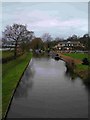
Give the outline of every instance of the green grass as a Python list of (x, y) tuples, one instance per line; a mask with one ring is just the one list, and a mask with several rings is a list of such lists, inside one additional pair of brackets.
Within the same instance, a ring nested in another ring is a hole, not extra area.
[(0, 58), (2, 58), (2, 51), (0, 51)]
[(6, 58), (14, 56), (14, 51), (7, 50), (9, 51), (2, 51), (2, 58)]
[(82, 59), (86, 57), (87, 58), (88, 58), (88, 54), (84, 53), (66, 53), (63, 55), (69, 56), (73, 58), (82, 60)]
[(2, 116), (2, 64), (0, 64), (0, 120)]
[(88, 77), (88, 65), (77, 64), (75, 69), (75, 73), (76, 73), (83, 79), (81, 80), (85, 80), (85, 82)]
[(88, 65), (79, 64), (75, 65), (77, 66), (77, 69), (85, 71), (86, 70), (88, 70)]
[[(88, 73), (87, 75), (89, 66), (88, 65), (78, 64), (80, 63), (76, 64), (75, 71), (75, 73), (79, 75), (79, 78), (80, 76), (83, 80), (88, 78)], [(63, 55), (69, 56), (75, 59), (83, 60), (83, 58), (88, 58), (89, 62), (90, 60), (90, 58), (88, 54), (86, 53), (66, 53)]]
[(2, 94), (3, 92), (2, 97), (2, 102), (3, 100), (2, 105), (3, 110), (2, 108), (2, 114), (4, 115), (6, 111), (8, 105), (11, 98), (12, 94), (15, 89), (18, 82), (25, 68), (32, 56), (32, 55), (31, 53), (27, 53), (19, 57), (15, 60), (9, 61), (9, 62), (2, 65)]

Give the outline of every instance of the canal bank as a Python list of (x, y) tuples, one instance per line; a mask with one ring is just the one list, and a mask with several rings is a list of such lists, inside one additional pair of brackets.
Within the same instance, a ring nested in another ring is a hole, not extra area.
[(82, 60), (73, 58), (74, 57), (67, 56), (62, 53), (58, 52), (56, 52), (54, 53), (58, 54), (61, 59), (66, 62), (66, 65), (69, 70), (80, 77), (83, 81), (84, 82), (87, 84), (90, 84), (89, 75), (89, 65), (82, 65)]
[(14, 95), (20, 81), (27, 67), (32, 56), (32, 53), (25, 53), (25, 54), (19, 57), (15, 60), (13, 60), (3, 64), (2, 67), (2, 94), (3, 92), (2, 97), (2, 117), (4, 118), (6, 117), (10, 106)]
[(37, 57), (38, 58), (33, 58), (31, 63), (29, 65), (25, 72), (25, 73), (21, 80), (13, 98), (11, 106), (7, 116), (7, 118), (88, 118), (88, 91), (87, 91), (85, 86), (80, 78), (76, 78), (75, 80), (72, 80), (70, 75), (68, 74), (66, 69), (65, 64), (62, 60), (57, 61), (53, 59), (50, 57), (39, 58)]

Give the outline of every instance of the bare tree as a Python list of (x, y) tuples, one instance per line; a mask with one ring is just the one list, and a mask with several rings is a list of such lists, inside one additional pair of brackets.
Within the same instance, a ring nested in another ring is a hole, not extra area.
[(46, 49), (50, 49), (51, 47), (51, 42), (52, 38), (50, 34), (48, 33), (44, 33), (42, 37), (42, 40), (45, 42), (46, 46), (45, 44), (46, 48)]
[(14, 51), (14, 56), (16, 59), (17, 54), (17, 50), (18, 46), (23, 42), (21, 41), (25, 42), (25, 40), (31, 40), (32, 36), (33, 36), (33, 32), (32, 31), (28, 31), (26, 27), (26, 26), (19, 24), (14, 24), (11, 26), (7, 26), (5, 30), (2, 34), (3, 43), (4, 42), (8, 41), (6, 42), (10, 43), (14, 42), (13, 43), (15, 47), (13, 48), (15, 48)]
[(46, 42), (48, 42), (52, 40), (52, 38), (50, 34), (48, 33), (44, 33), (42, 37), (42, 40)]

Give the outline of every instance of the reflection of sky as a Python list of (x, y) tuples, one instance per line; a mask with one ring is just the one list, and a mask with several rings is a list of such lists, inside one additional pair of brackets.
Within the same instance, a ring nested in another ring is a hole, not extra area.
[(53, 36), (55, 37), (56, 36), (66, 37), (73, 34), (76, 34), (80, 36), (86, 33), (87, 33), (88, 21), (88, 3), (23, 3), (19, 3), (15, 2), (17, 3), (3, 3), (3, 7), (2, 5), (3, 11), (3, 22), (2, 29), (4, 29), (6, 25), (10, 25), (14, 23), (17, 23), (26, 24), (29, 30), (33, 30), (37, 36), (41, 36), (43, 33), (48, 32)]
[[(65, 72), (65, 66), (63, 61), (59, 60), (60, 61), (55, 61), (54, 59), (50, 58), (51, 59), (37, 58), (33, 58), (30, 65), (29, 66), (23, 77), (22, 81), (21, 81), (19, 86), (14, 97), (15, 98), (12, 102), (9, 113), (8, 114), (8, 118), (41, 118), (52, 118), (76, 118), (84, 118), (88, 117), (88, 93), (85, 89), (85, 85), (83, 85), (81, 79), (79, 78), (75, 79), (75, 81), (73, 82), (64, 74)], [(62, 70), (62, 75), (61, 73)], [(54, 71), (55, 69), (55, 73)], [(58, 69), (58, 73), (57, 71)]]

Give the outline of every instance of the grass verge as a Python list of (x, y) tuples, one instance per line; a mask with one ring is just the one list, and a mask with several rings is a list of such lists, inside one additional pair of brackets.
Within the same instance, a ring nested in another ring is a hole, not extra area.
[(75, 73), (81, 77), (84, 81), (88, 78), (88, 65), (76, 64)]
[(2, 117), (2, 64), (0, 62), (0, 120)]
[(3, 59), (14, 56), (14, 51), (7, 50), (9, 51), (2, 51), (2, 57)]
[(86, 80), (89, 78), (89, 65), (83, 65), (82, 62), (83, 57), (84, 58), (88, 58), (89, 62), (90, 60), (90, 58), (88, 54), (86, 53), (63, 53), (63, 54), (59, 52), (57, 52), (64, 60), (65, 61), (69, 63), (69, 65), (72, 60), (73, 60), (75, 64), (74, 73), (80, 77), (81, 77), (84, 82), (89, 83), (90, 83), (90, 80)]
[(84, 53), (64, 53), (64, 55), (72, 57), (72, 58), (81, 60), (86, 57), (87, 58), (88, 58), (88, 54)]
[[(75, 70), (74, 70), (76, 74), (80, 76), (83, 80), (86, 80), (88, 77), (88, 68), (89, 66), (88, 65), (84, 65), (82, 64), (82, 59), (87, 58), (88, 58), (88, 54), (84, 53), (66, 53), (63, 55), (68, 56), (75, 59), (74, 61), (76, 62), (75, 65), (76, 65)], [(81, 62), (81, 63), (77, 62), (79, 59)]]
[(6, 112), (7, 108), (12, 96), (13, 92), (14, 91), (21, 76), (26, 67), (32, 56), (32, 53), (26, 53), (24, 54), (16, 59), (17, 60), (13, 60), (2, 65), (2, 116), (4, 116)]

